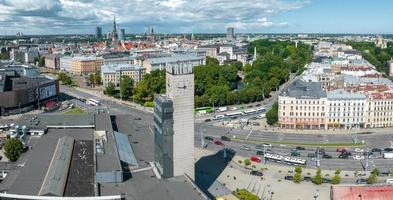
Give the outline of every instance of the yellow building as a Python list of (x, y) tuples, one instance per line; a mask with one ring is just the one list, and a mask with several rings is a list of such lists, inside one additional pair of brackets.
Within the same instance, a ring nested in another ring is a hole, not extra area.
[(70, 67), (69, 69), (71, 73), (78, 74), (86, 74), (93, 73), (101, 71), (101, 68), (103, 64), (103, 60), (102, 58), (92, 57), (74, 57), (70, 62)]

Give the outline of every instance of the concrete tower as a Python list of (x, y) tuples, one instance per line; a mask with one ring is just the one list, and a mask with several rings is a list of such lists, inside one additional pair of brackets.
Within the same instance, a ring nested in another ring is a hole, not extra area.
[(192, 72), (192, 66), (184, 66), (180, 64), (178, 65), (173, 65), (166, 68), (166, 95), (156, 95), (154, 100), (155, 104), (154, 127), (155, 149), (155, 159), (157, 168), (163, 178), (169, 178), (186, 174), (194, 180), (194, 164), (195, 166), (194, 159), (194, 75)]

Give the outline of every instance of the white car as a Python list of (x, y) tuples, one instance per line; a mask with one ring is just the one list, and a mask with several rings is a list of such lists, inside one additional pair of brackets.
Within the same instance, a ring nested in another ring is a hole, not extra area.
[(354, 151), (357, 153), (363, 153), (364, 151), (364, 149), (357, 148), (356, 147)]
[(266, 117), (266, 114), (261, 114), (256, 117), (259, 119), (261, 119)]
[(352, 157), (354, 158), (352, 159), (357, 160), (364, 160), (364, 156), (358, 155), (356, 155)]
[(252, 150), (251, 149), (250, 147), (246, 146), (244, 146), (244, 145), (240, 147), (240, 149), (248, 151)]

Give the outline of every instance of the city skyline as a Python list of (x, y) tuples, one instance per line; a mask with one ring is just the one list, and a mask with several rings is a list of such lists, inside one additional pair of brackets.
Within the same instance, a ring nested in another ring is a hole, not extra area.
[(230, 1), (206, 0), (196, 2), (185, 0), (142, 1), (138, 0), (127, 1), (119, 0), (112, 1), (96, 0), (85, 1), (53, 0), (34, 1), (30, 0), (17, 1), (5, 0), (0, 0), (0, 26), (2, 30), (0, 35), (13, 35), (18, 32), (28, 35), (35, 34), (94, 34), (96, 26), (103, 26), (103, 33), (110, 32), (114, 16), (116, 16), (119, 28), (125, 28), (127, 33), (144, 33), (152, 26), (159, 33), (224, 33), (226, 27), (235, 27), (235, 32), (250, 33), (376, 33), (386, 34), (393, 33), (393, 28), (391, 20), (393, 14), (384, 11), (386, 7), (392, 6), (392, 2), (385, 0), (376, 2), (365, 0), (349, 0), (344, 2), (337, 0), (328, 1), (316, 0), (300, 0), (296, 1), (288, 0), (252, 0), (234, 3)]

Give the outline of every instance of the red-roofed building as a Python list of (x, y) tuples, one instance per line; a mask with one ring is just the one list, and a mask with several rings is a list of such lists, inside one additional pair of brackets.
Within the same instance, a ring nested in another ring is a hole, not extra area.
[(386, 185), (382, 186), (332, 186), (331, 189), (331, 200), (392, 200), (393, 198), (393, 186), (389, 186)]

